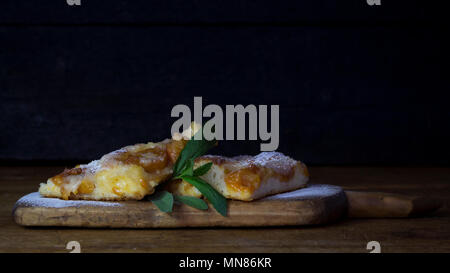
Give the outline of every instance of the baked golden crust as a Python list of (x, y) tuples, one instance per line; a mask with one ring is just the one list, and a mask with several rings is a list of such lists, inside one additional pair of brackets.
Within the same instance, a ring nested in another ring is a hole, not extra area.
[[(195, 164), (195, 168), (210, 162), (214, 163), (211, 169), (207, 174), (201, 177), (227, 198), (235, 199), (245, 201), (249, 201), (269, 195), (288, 191), (300, 188), (306, 185), (309, 178), (308, 170), (304, 164), (280, 153), (276, 152), (264, 152), (254, 156), (248, 156), (228, 157), (207, 155), (196, 159)], [(187, 182), (172, 182), (168, 183), (167, 189), (173, 193), (198, 197), (200, 193), (198, 191), (194, 193), (186, 186)]]
[(168, 139), (158, 143), (137, 144), (125, 147), (105, 155), (100, 160), (96, 160), (84, 165), (80, 165), (74, 168), (65, 170), (61, 173), (49, 179), (45, 184), (41, 184), (39, 191), (42, 196), (76, 200), (76, 199), (117, 201), (130, 200), (140, 200), (146, 195), (153, 193), (157, 185), (171, 177), (173, 165), (184, 146), (187, 141), (181, 140), (177, 141)]
[(300, 167), (304, 172), (304, 176), (309, 176), (306, 165), (299, 161), (296, 161), (289, 157), (277, 152), (264, 152), (254, 156), (244, 155), (233, 157), (228, 157), (213, 155), (208, 155), (197, 158), (195, 162), (200, 165), (210, 162), (217, 166), (223, 166), (226, 173), (244, 169), (249, 169), (256, 173), (260, 174), (262, 176), (277, 175), (281, 181), (289, 180), (295, 173), (296, 167)]

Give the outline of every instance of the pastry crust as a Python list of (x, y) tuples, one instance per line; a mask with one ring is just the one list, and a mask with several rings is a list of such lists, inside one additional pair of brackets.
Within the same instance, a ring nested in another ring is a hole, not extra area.
[[(210, 184), (220, 193), (227, 198), (245, 201), (249, 201), (261, 198), (266, 196), (289, 191), (304, 187), (309, 179), (309, 174), (306, 166), (301, 162), (293, 159), (278, 152), (264, 152), (254, 156), (241, 156), (229, 158), (229, 157), (207, 155), (197, 158), (195, 162), (195, 168), (212, 161), (213, 167), (204, 175), (201, 178)], [(198, 190), (185, 181), (171, 181), (165, 188), (175, 194), (199, 197), (203, 196)]]
[(125, 147), (105, 155), (101, 159), (93, 161), (88, 164), (76, 166), (75, 168), (65, 170), (61, 173), (51, 178), (45, 183), (41, 184), (39, 190), (40, 194), (46, 197), (55, 197), (67, 200), (67, 199), (106, 200), (110, 201), (139, 200), (145, 196), (154, 192), (156, 186), (171, 177), (173, 165), (176, 161), (180, 152), (184, 147), (186, 141), (182, 140), (177, 141), (169, 139), (157, 143), (138, 144)]

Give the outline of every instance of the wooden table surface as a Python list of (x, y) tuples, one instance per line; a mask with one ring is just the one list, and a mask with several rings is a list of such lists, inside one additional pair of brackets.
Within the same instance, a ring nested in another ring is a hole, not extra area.
[(64, 167), (0, 167), (0, 252), (68, 252), (65, 247), (69, 241), (79, 241), (82, 252), (204, 252), (208, 253), (219, 252), (368, 252), (365, 247), (369, 241), (378, 241), (381, 245), (381, 252), (450, 252), (450, 168), (344, 167), (310, 167), (313, 183), (341, 185), (344, 189), (379, 191), (424, 195), (443, 200), (445, 205), (432, 216), (426, 218), (404, 219), (344, 219), (337, 223), (325, 226), (262, 228), (209, 228), (136, 230), (128, 229), (85, 229), (63, 228), (26, 228), (16, 225), (13, 220), (11, 214), (15, 201), (26, 194), (37, 190), (39, 183), (62, 170)]

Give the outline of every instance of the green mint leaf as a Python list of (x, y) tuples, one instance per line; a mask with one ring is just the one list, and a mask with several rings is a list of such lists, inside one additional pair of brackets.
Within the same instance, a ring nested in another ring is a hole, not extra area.
[[(184, 148), (181, 152), (174, 166), (173, 171), (173, 176), (176, 177), (181, 175), (181, 173), (185, 168), (185, 166), (190, 159), (194, 160), (198, 157), (205, 154), (207, 151), (216, 145), (216, 140), (212, 140), (210, 141), (203, 138), (203, 127), (187, 142)], [(196, 139), (200, 133), (201, 134), (202, 140), (196, 140)]]
[(204, 210), (208, 209), (208, 207), (207, 203), (203, 200), (199, 198), (188, 196), (176, 196), (178, 195), (174, 196), (175, 200), (180, 202), (197, 209)]
[(180, 175), (177, 177), (174, 178), (178, 178), (184, 175), (193, 176), (194, 174), (194, 169), (193, 171), (194, 164), (194, 160), (192, 159), (188, 159), (184, 167), (181, 171)]
[(148, 199), (149, 200), (154, 204), (163, 212), (172, 212), (173, 205), (174, 201), (173, 195), (170, 193), (166, 191), (159, 191), (149, 196)]
[(181, 178), (187, 182), (194, 186), (211, 202), (214, 207), (221, 215), (226, 216), (227, 212), (227, 202), (224, 196), (223, 196), (219, 193), (210, 185), (208, 183), (201, 179), (197, 177), (191, 176), (182, 176)]
[(212, 162), (209, 162), (197, 168), (193, 171), (193, 176), (201, 176), (207, 173), (211, 168), (213, 164)]

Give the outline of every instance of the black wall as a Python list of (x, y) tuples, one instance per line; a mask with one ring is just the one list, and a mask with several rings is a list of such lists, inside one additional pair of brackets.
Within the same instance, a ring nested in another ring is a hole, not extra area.
[[(173, 106), (181, 103), (193, 106), (193, 96), (203, 96), (203, 104), (280, 104), (280, 151), (311, 164), (450, 164), (448, 141), (450, 135), (448, 101), (449, 81), (447, 73), (448, 46), (443, 42), (448, 33), (443, 8), (419, 1), (383, 1), (381, 6), (368, 6), (365, 0), (336, 3), (332, 1), (179, 1), (82, 1), (81, 7), (68, 7), (64, 0), (33, 3), (26, 1), (2, 1), (0, 15), (0, 160), (90, 160), (122, 146), (139, 142), (156, 141), (169, 137), (171, 123), (170, 112)], [(222, 142), (215, 152), (229, 155), (259, 152), (259, 142)]]

